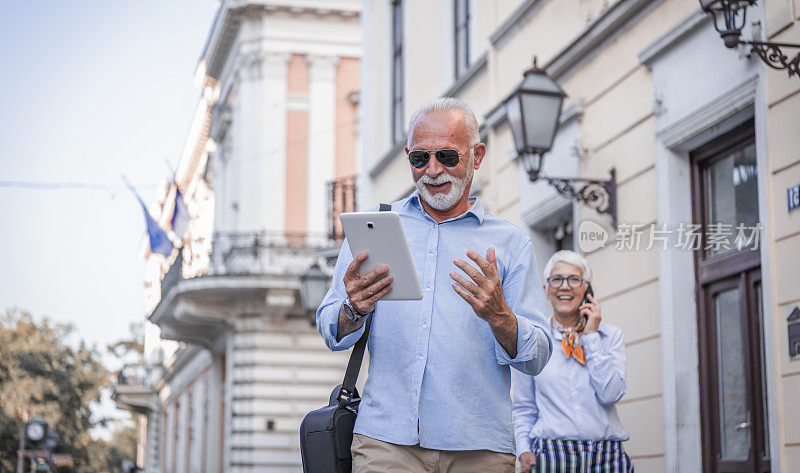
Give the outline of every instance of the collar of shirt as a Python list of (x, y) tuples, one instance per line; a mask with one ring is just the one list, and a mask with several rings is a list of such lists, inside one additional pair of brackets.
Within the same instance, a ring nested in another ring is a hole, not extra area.
[[(438, 223), (444, 223), (472, 216), (478, 220), (479, 224), (483, 223), (485, 216), (485, 210), (482, 203), (478, 197), (470, 197), (468, 202), (472, 203), (470, 207), (464, 214)], [(420, 213), (427, 218), (432, 219), (424, 209), (421, 204), (418, 190), (415, 190), (412, 194), (403, 201), (401, 205), (405, 208), (412, 208)]]
[[(563, 335), (558, 328), (560, 324), (553, 315), (550, 318), (549, 324), (552, 338), (558, 340), (563, 340)], [(601, 322), (598, 328), (598, 333), (601, 334), (606, 335), (607, 331), (607, 325)]]

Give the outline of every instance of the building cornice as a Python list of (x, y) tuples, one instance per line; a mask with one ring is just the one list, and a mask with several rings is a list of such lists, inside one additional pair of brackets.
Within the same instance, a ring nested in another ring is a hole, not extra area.
[(753, 113), (752, 106), (755, 100), (758, 84), (758, 75), (753, 75), (733, 88), (719, 95), (717, 99), (711, 101), (672, 123), (657, 130), (656, 135), (667, 148), (680, 151), (687, 151), (708, 139), (697, 140), (693, 139), (704, 131), (714, 127), (718, 128), (717, 133), (721, 133), (721, 122), (728, 118), (734, 118), (726, 126), (730, 129), (752, 117)]
[(526, 0), (520, 5), (515, 10), (489, 37), (491, 43), (495, 48), (499, 48), (520, 28), (534, 15), (538, 8), (545, 4), (547, 0)]
[(293, 15), (337, 16), (343, 18), (359, 18), (361, 8), (359, 2), (349, 1), (332, 2), (316, 0), (231, 0), (223, 1), (216, 13), (208, 36), (198, 62), (198, 75), (204, 74), (219, 79), (225, 64), (235, 42), (243, 17), (261, 14), (269, 14), (282, 13)]
[(683, 20), (679, 22), (677, 26), (668, 31), (642, 50), (638, 55), (640, 64), (650, 67), (660, 56), (676, 47), (697, 31), (702, 28), (707, 24), (711, 22), (711, 17), (699, 8)]
[[(545, 68), (550, 76), (555, 80), (562, 79), (577, 67), (585, 62), (590, 55), (604, 47), (606, 41), (627, 25), (641, 17), (664, 0), (622, 0), (610, 8), (590, 25), (571, 43), (557, 54), (546, 64)], [(532, 17), (533, 8), (540, 0), (529, 0), (520, 6), (496, 32), (493, 37), (500, 34), (505, 35), (513, 35), (512, 26), (519, 27)], [(502, 123), (506, 117), (503, 105), (505, 97), (484, 115), (486, 120), (485, 126), (494, 127)], [(577, 103), (564, 111), (560, 120), (560, 126), (573, 118), (582, 115), (584, 107), (582, 103)], [(496, 42), (493, 38), (493, 43), (497, 46)]]
[(570, 200), (558, 194), (553, 194), (538, 202), (533, 206), (523, 211), (521, 216), (523, 221), (529, 228), (534, 228), (566, 207), (572, 205)]
[(484, 52), (473, 64), (472, 63), (466, 72), (465, 72), (453, 82), (449, 88), (441, 95), (444, 97), (454, 97), (461, 93), (466, 86), (481, 73), (485, 71), (486, 69), (488, 57), (488, 53)]
[(550, 60), (545, 67), (549, 75), (555, 80), (562, 79), (578, 66), (584, 63), (590, 55), (604, 47), (607, 40), (623, 28), (644, 15), (660, 4), (664, 0), (622, 0), (609, 9), (584, 30), (582, 34)]

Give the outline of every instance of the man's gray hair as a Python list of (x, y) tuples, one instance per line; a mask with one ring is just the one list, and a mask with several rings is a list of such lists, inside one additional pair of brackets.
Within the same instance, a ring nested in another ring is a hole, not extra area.
[(452, 97), (441, 97), (430, 101), (424, 104), (414, 112), (409, 121), (407, 143), (407, 147), (411, 150), (414, 129), (417, 122), (421, 117), (429, 113), (436, 112), (445, 112), (454, 110), (458, 110), (462, 111), (465, 124), (466, 124), (470, 146), (480, 142), (480, 136), (478, 122), (475, 114), (470, 105), (460, 99)]
[(560, 250), (553, 254), (547, 263), (544, 269), (543, 274), (545, 282), (549, 277), (554, 267), (557, 263), (562, 262), (576, 266), (581, 270), (582, 276), (586, 281), (591, 282), (592, 278), (591, 269), (586, 259), (576, 252), (568, 250)]

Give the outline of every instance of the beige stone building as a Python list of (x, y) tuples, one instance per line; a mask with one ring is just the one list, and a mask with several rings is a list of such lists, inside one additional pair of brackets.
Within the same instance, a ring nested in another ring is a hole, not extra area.
[[(626, 336), (628, 391), (617, 407), (632, 439), (625, 445), (640, 472), (796, 472), (800, 464), (800, 359), (790, 357), (787, 317), (800, 303), (800, 211), (790, 210), (800, 177), (800, 77), (770, 69), (747, 48), (728, 50), (697, 0), (397, 0), (363, 2), (362, 23), (365, 42), (362, 66), (360, 201), (362, 207), (407, 196), (414, 188), (403, 151), (408, 116), (420, 103), (438, 96), (457, 96), (474, 105), (489, 150), (472, 188), (489, 210), (531, 233), (541, 266), (556, 248), (581, 248), (580, 224), (588, 219), (601, 225), (611, 236), (605, 246), (585, 252), (596, 273), (594, 286), (606, 320), (622, 327)], [(502, 102), (520, 82), (534, 55), (567, 94), (553, 148), (545, 157), (544, 175), (607, 179), (612, 168), (616, 171), (619, 226), (615, 232), (608, 217), (560, 196), (545, 182), (529, 183), (519, 161)], [(800, 0), (763, 0), (750, 7), (742, 38), (800, 43)], [(746, 229), (758, 228), (758, 241), (737, 240), (739, 223)], [(687, 238), (699, 234), (699, 249)]]

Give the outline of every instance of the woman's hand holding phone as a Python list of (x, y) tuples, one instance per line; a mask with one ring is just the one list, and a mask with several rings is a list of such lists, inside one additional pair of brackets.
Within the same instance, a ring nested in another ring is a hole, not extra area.
[(601, 319), (601, 314), (600, 307), (593, 295), (590, 287), (587, 291), (584, 301), (579, 308), (580, 313), (586, 320), (585, 326), (583, 332), (584, 334), (595, 332), (598, 330)]

